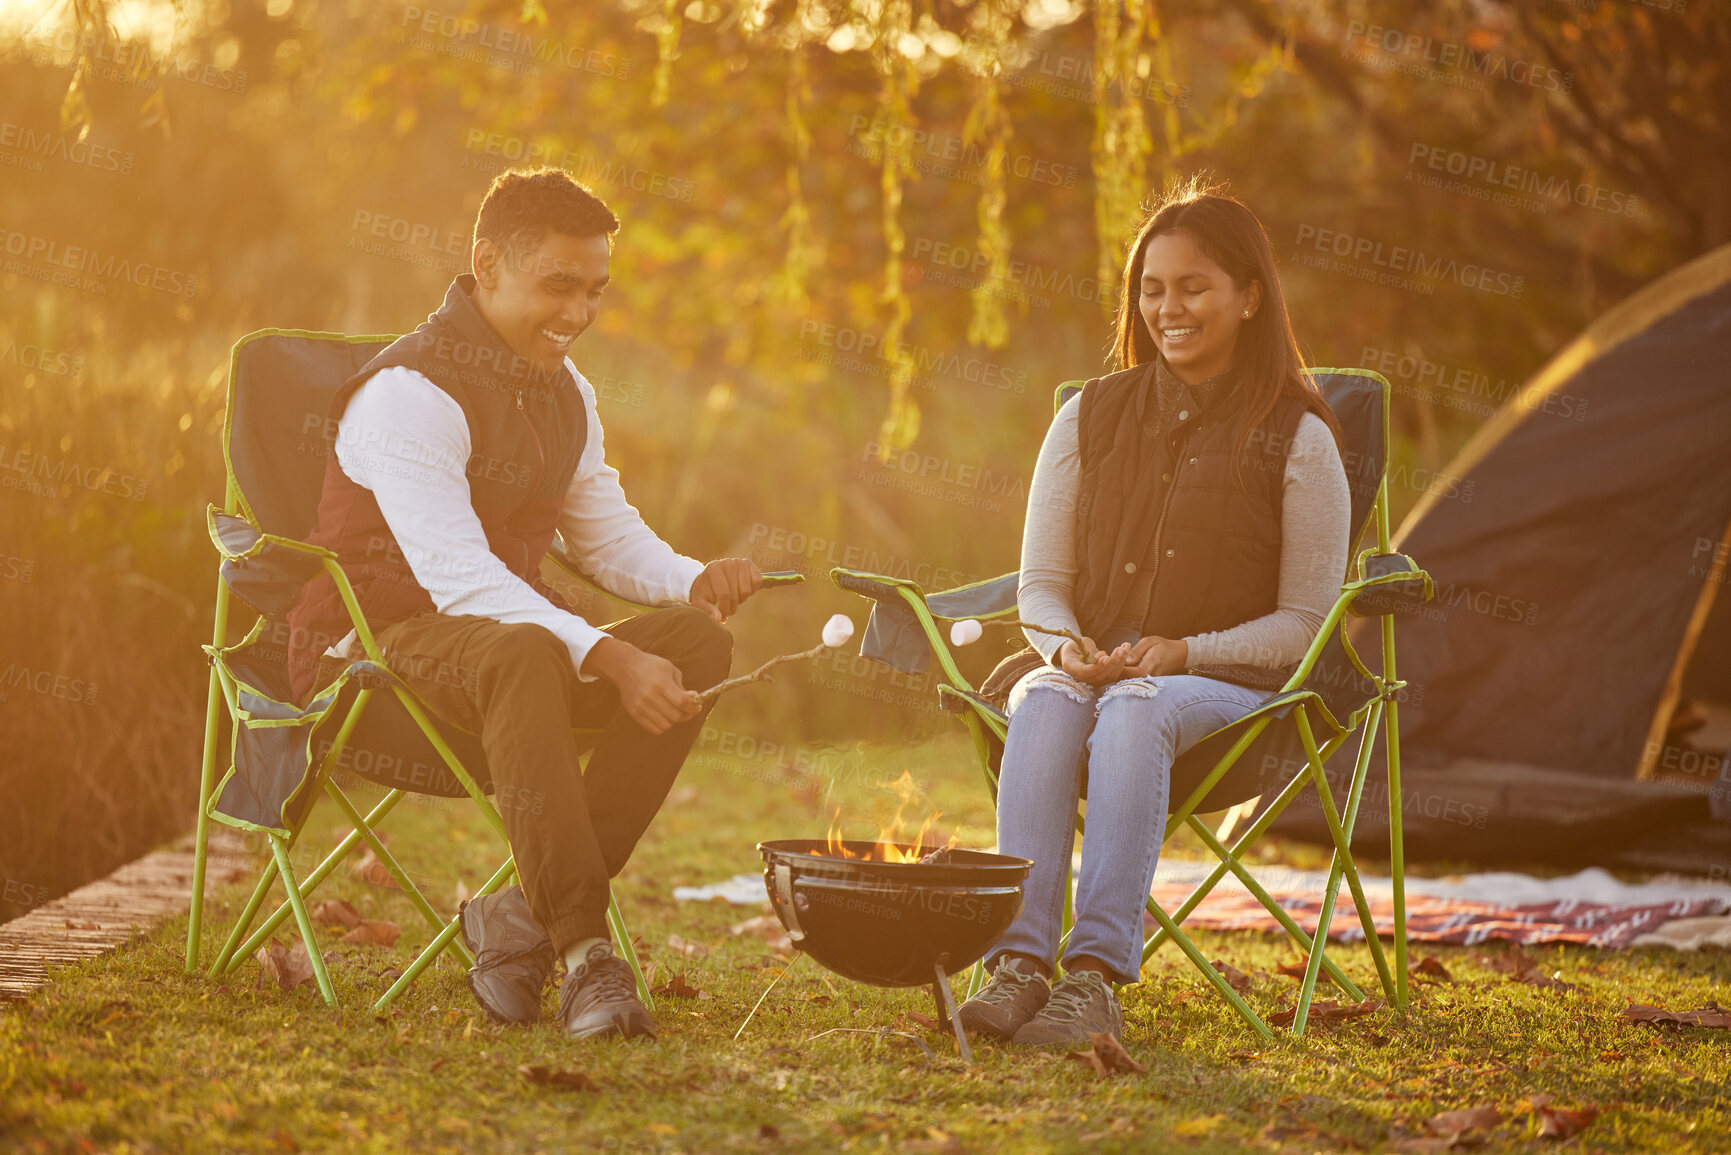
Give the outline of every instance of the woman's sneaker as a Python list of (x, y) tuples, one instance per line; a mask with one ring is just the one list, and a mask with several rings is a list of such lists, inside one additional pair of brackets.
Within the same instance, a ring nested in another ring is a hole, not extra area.
[(655, 1037), (654, 1020), (638, 998), (635, 975), (630, 965), (613, 954), (610, 943), (600, 942), (590, 948), (583, 963), (567, 974), (560, 987), (560, 1014), (567, 1034), (575, 1038), (614, 1035), (627, 1038), (643, 1035)]
[(1009, 956), (999, 963), (991, 978), (978, 994), (964, 1002), (959, 1009), (958, 1016), (963, 1027), (971, 1033), (983, 1033), (1008, 1040), (1046, 1005), (1050, 987), (1031, 959)]
[(1112, 987), (1098, 973), (1087, 970), (1070, 971), (1052, 986), (1049, 998), (1039, 1013), (1016, 1031), (1011, 1040), (1015, 1044), (1035, 1046), (1070, 1045), (1088, 1045), (1091, 1033), (1107, 1033), (1121, 1043), (1123, 1027), (1122, 1011)]

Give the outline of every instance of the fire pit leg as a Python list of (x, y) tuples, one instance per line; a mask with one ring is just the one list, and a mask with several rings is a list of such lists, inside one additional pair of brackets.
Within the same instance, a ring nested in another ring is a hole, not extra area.
[(964, 1030), (959, 1021), (959, 1016), (942, 959), (934, 965), (935, 979), (932, 989), (940, 1023), (947, 1025), (954, 1033), (962, 1060), (971, 1065), (973, 1061), (969, 1044)]

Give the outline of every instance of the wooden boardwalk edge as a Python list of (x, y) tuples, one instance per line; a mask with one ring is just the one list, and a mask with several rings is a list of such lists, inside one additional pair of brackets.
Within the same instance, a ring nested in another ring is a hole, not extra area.
[[(47, 965), (75, 962), (104, 955), (147, 934), (167, 918), (189, 909), (194, 861), (190, 837), (183, 846), (151, 852), (101, 878), (0, 925), (0, 999), (23, 999), (48, 983)], [(245, 852), (238, 833), (219, 828), (211, 832), (205, 881), (207, 902), (216, 886), (255, 875), (257, 858)]]

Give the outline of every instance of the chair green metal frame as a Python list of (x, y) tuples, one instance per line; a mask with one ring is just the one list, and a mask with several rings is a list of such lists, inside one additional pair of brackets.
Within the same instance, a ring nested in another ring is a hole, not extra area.
[[(314, 808), (309, 802), (291, 829), (270, 829), (217, 812), (216, 760), (223, 708), (239, 733), (239, 686), (221, 659), (256, 639), (267, 619), (261, 612), (243, 642), (227, 647), (231, 589), (218, 574), (212, 644), (202, 647), (211, 662), (185, 962), (187, 974), (199, 967), (209, 825), (213, 820), (264, 834), (272, 856), (209, 972), (212, 978), (231, 972), (263, 945), (291, 915), (307, 951), (321, 997), (330, 1006), (336, 998), (305, 901), (361, 843), (369, 847), (435, 934), (433, 938), (374, 1005), (376, 1012), (388, 1008), (445, 949), (454, 950), (468, 966), (475, 962), (458, 935), (459, 917), (441, 918), (375, 830), (406, 794), (403, 788), (391, 788), (364, 816), (333, 778), (333, 772), (374, 693), (387, 690), (399, 703), (506, 846), (510, 841), (498, 810), (433, 723), (428, 706), (389, 667), (335, 553), (302, 541), (263, 532), (235, 476), (230, 450), (234, 413), (233, 377), (242, 346), (262, 336), (290, 336), (369, 343), (394, 340), (393, 336), (352, 336), (291, 330), (263, 330), (240, 339), (231, 355), (231, 386), (222, 437), (227, 479), (224, 507), (207, 510), (212, 540), (225, 563), (240, 563), (268, 548), (291, 551), (331, 576), (365, 657), (350, 668), (364, 666), (359, 689), (328, 750), (294, 795), (322, 790), (354, 827), (302, 881), (290, 858)], [(655, 1004), (616, 899), (610, 893), (607, 919), (620, 954), (633, 971), (640, 1000), (652, 1011)], [(640, 612), (649, 610), (600, 588), (573, 565), (558, 538), (547, 557), (575, 582)], [(235, 549), (217, 533), (218, 513), (245, 518), (258, 536), (246, 549)], [(279, 876), (284, 884), (287, 900), (248, 937), (247, 933)], [(475, 894), (488, 895), (507, 885), (515, 874), (514, 857), (508, 857)], [(792, 571), (765, 575), (765, 586), (799, 584), (804, 576)], [(351, 675), (347, 671), (313, 695), (315, 701), (339, 687)], [(596, 735), (600, 730), (576, 730), (579, 735)]]
[[(1369, 611), (1381, 617), (1382, 670), (1377, 674), (1363, 664), (1346, 635), (1346, 620), (1358, 600), (1380, 587), (1420, 588), (1422, 602), (1435, 595), (1431, 577), (1416, 566), (1379, 573), (1370, 564), (1373, 558), (1403, 557), (1391, 551), (1386, 461), (1371, 509), (1377, 543), (1358, 552), (1355, 579), (1346, 582), (1294, 673), (1281, 690), (1242, 718), (1206, 737), (1203, 742), (1240, 732), (1206, 777), (1168, 817), (1163, 842), (1185, 826), (1222, 862), (1170, 916), (1150, 896), (1145, 906), (1159, 928), (1144, 944), (1144, 963), (1166, 940), (1172, 940), (1230, 1006), (1259, 1034), (1272, 1038), (1272, 1031), (1183, 931), (1180, 924), (1229, 872), (1265, 907), (1308, 958), (1291, 1032), (1303, 1034), (1319, 977), (1324, 974), (1349, 997), (1362, 1001), (1364, 994), (1327, 955), (1326, 945), (1341, 882), (1349, 886), (1384, 994), (1399, 1009), (1409, 1004), (1397, 694), (1405, 686), (1396, 673), (1393, 617), (1387, 609)], [(1315, 786), (1333, 846), (1333, 857), (1316, 930), (1308, 935), (1254, 878), (1241, 859), (1307, 784)], [(999, 783), (991, 765), (992, 743), (1003, 744), (1009, 727), (1006, 714), (980, 696), (959, 669), (939, 623), (952, 620), (934, 613), (917, 582), (839, 567), (831, 579), (858, 592), (861, 580), (894, 593), (916, 620), (939, 664), (939, 700), (966, 724), (995, 805)], [(1269, 725), (1289, 719), (1295, 727), (1306, 762), (1250, 827), (1229, 847), (1226, 843), (1233, 817), (1212, 832), (1196, 813), (1213, 788)], [(1392, 971), (1382, 947), (1350, 847), (1379, 724), (1386, 737), (1394, 927)], [(1303, 687), (1335, 632), (1349, 661), (1375, 694), (1344, 720), (1335, 718), (1317, 692)], [(1350, 735), (1362, 731), (1344, 814), (1337, 807), (1323, 767)], [(1313, 373), (1372, 377), (1382, 385), (1383, 445), (1388, 445), (1388, 382), (1378, 374), (1363, 370), (1315, 369)], [(1065, 945), (1073, 920), (1071, 885), (1066, 880), (1063, 911)], [(1014, 605), (990, 613), (963, 615), (985, 621), (1014, 617)], [(974, 968), (969, 994), (977, 992), (985, 979), (984, 960)], [(1079, 382), (1065, 382), (1055, 395), (1058, 405)], [(981, 582), (931, 596), (940, 597), (989, 584)], [(1085, 818), (1078, 812), (1076, 830), (1085, 832)], [(1318, 724), (1326, 736), (1318, 743)]]

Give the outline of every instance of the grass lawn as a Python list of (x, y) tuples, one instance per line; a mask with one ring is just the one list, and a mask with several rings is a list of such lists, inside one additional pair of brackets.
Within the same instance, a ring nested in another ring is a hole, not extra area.
[[(908, 769), (964, 845), (991, 845), (991, 809), (960, 737), (909, 746), (838, 751), (818, 762), (829, 778), (798, 779), (765, 761), (698, 753), (617, 888), (628, 921), (657, 967), (657, 986), (679, 972), (707, 998), (660, 998), (656, 1041), (574, 1043), (559, 1032), (550, 988), (543, 1023), (530, 1028), (489, 1025), (452, 960), (438, 965), (384, 1018), (372, 1012), (383, 968), (404, 965), (429, 936), (402, 895), (342, 873), (321, 892), (404, 928), (394, 948), (334, 946), (338, 1009), (325, 1009), (310, 983), (284, 994), (250, 960), (225, 982), (180, 973), (184, 917), (121, 953), (64, 970), (30, 1001), (0, 1009), (0, 1149), (23, 1151), (862, 1151), (1441, 1150), (1447, 1138), (1422, 1139), (1425, 1121), (1443, 1111), (1494, 1105), (1503, 1121), (1466, 1139), (1511, 1150), (1731, 1150), (1731, 1031), (1633, 1024), (1620, 1016), (1629, 1001), (1690, 1010), (1724, 997), (1731, 966), (1726, 954), (1540, 948), (1532, 952), (1576, 989), (1561, 992), (1513, 982), (1478, 961), (1473, 948), (1417, 946), (1413, 961), (1434, 954), (1456, 981), (1419, 986), (1409, 1014), (1389, 1010), (1261, 1043), (1171, 947), (1124, 994), (1127, 1048), (1147, 1072), (1107, 1078), (1061, 1056), (977, 1042), (973, 1069), (956, 1059), (952, 1042), (905, 1017), (932, 1011), (925, 990), (885, 991), (834, 978), (803, 958), (767, 998), (739, 1042), (733, 1034), (786, 961), (762, 939), (728, 931), (758, 909), (674, 902), (671, 889), (758, 869), (758, 839), (822, 835), (839, 804), (849, 837), (867, 836), (895, 801), (884, 785)], [(504, 855), (472, 808), (403, 804), (384, 827), (436, 905), (450, 904), (456, 879), (477, 887)], [(1253, 975), (1252, 1004), (1266, 1014), (1290, 1005), (1297, 982), (1274, 972), (1295, 953), (1270, 936), (1201, 934), (1202, 950)], [(1573, 1139), (1542, 1138), (1531, 1096), (1551, 1096), (1551, 1108), (1597, 1108), (1597, 1117)], [(246, 896), (242, 885), (224, 887), (208, 917), (207, 962)], [(596, 1090), (532, 1084), (518, 1070), (525, 1065), (585, 1073)], [(1363, 947), (1331, 949), (1368, 992), (1376, 981)], [(328, 805), (314, 815), (305, 840), (323, 852), (341, 819)], [(1281, 845), (1279, 852), (1307, 866), (1323, 861), (1316, 848)]]

